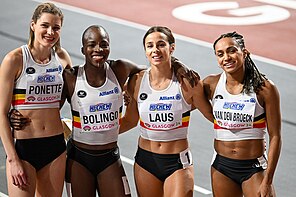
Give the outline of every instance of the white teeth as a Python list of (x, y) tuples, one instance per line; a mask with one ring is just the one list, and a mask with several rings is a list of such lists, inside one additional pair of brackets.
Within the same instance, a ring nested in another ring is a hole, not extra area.
[(225, 66), (223, 67), (230, 67), (234, 65), (233, 63), (228, 63), (223, 65)]
[(55, 38), (48, 37), (44, 37), (46, 40), (53, 41), (54, 39)]
[(103, 56), (100, 56), (96, 55), (91, 57), (94, 59), (103, 59)]

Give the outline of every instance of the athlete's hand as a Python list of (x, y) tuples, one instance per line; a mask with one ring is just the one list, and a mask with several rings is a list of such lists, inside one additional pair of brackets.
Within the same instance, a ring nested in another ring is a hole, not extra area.
[[(200, 79), (200, 77), (198, 73), (191, 69), (186, 70), (182, 71), (185, 73), (183, 74), (178, 77), (177, 77), (179, 82), (182, 82), (182, 79), (185, 78), (188, 80), (192, 88), (197, 85)], [(179, 70), (182, 69), (181, 67)]]
[(14, 109), (13, 109), (9, 112), (8, 116), (10, 124), (11, 127), (15, 130), (20, 130), (24, 128), (30, 121), (30, 119), (24, 117), (18, 110)]
[(125, 91), (123, 93), (124, 105), (126, 106), (130, 103), (131, 99), (130, 95)]
[(174, 57), (172, 57), (172, 65), (174, 69), (174, 73), (175, 73), (178, 80), (181, 84), (183, 82), (183, 78), (186, 78), (189, 82), (191, 86), (192, 87), (196, 86), (198, 83), (200, 79), (200, 77), (198, 73), (191, 69), (190, 69), (176, 58)]
[(258, 197), (275, 197), (273, 187), (271, 184), (267, 184), (263, 181), (260, 186), (258, 194)]
[(20, 160), (18, 158), (17, 160), (9, 161), (8, 162), (12, 179), (11, 179), (13, 184), (21, 189), (22, 189), (26, 188), (29, 184), (26, 173)]

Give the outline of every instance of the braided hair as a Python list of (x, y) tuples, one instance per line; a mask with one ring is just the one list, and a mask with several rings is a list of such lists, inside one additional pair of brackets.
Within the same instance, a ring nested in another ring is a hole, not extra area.
[[(247, 94), (253, 91), (257, 92), (261, 89), (264, 84), (264, 81), (267, 80), (267, 79), (264, 74), (260, 73), (258, 69), (253, 61), (250, 56), (250, 53), (248, 52), (245, 58), (244, 64), (245, 66), (245, 70), (243, 82), (243, 88), (242, 92), (247, 93)], [(220, 39), (225, 38), (233, 38), (242, 50), (245, 49), (245, 45), (244, 41), (243, 36), (234, 31), (234, 32), (227, 33), (223, 34), (214, 42), (213, 46), (214, 50), (217, 43)]]

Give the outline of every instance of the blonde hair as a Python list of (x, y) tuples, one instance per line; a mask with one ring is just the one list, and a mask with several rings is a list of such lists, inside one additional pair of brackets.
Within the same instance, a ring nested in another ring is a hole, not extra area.
[[(52, 3), (46, 2), (48, 3), (43, 3), (37, 6), (33, 14), (32, 19), (32, 20), (35, 24), (39, 18), (40, 18), (43, 13), (47, 13), (59, 16), (61, 18), (61, 22), (63, 23), (63, 19), (64, 17), (62, 11), (56, 6)], [(30, 27), (29, 33), (29, 37), (28, 46), (31, 47), (33, 46), (34, 42), (35, 35), (31, 28)], [(61, 48), (60, 39), (59, 37), (59, 40), (55, 43), (54, 48), (55, 51), (59, 50)]]

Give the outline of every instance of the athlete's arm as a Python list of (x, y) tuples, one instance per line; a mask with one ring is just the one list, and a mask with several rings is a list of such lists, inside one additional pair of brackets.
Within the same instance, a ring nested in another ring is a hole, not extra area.
[(280, 102), (280, 98), (279, 93), (276, 87), (273, 83), (269, 81), (265, 81), (265, 85), (262, 88), (259, 93), (264, 99), (264, 103), (266, 116), (267, 128), (269, 136), (268, 162), (268, 164), (265, 175), (260, 187), (260, 192), (261, 196), (265, 196), (271, 193), (272, 189), (271, 185), (273, 181), (274, 174), (277, 165), (281, 150), (281, 146), (282, 142), (281, 137), (281, 119)]
[(11, 52), (6, 55), (3, 60), (0, 69), (0, 83), (2, 86), (0, 89), (0, 121), (1, 129), (0, 134), (1, 138), (7, 157), (7, 165), (9, 165), (10, 172), (8, 176), (11, 176), (14, 185), (20, 187), (25, 187), (28, 183), (27, 176), (25, 170), (22, 165), (22, 163), (18, 156), (14, 147), (14, 141), (12, 132), (9, 123), (8, 117), (7, 115), (10, 108), (13, 94), (14, 80), (17, 79), (21, 72), (23, 63), (22, 58), (22, 53), (20, 48), (19, 48)]
[[(204, 117), (208, 119), (211, 123), (214, 120), (212, 112), (212, 107), (204, 92), (203, 84), (201, 80), (195, 85), (192, 88), (191, 86), (188, 81), (189, 80), (184, 79), (184, 82), (182, 86), (182, 90), (186, 96), (187, 97), (189, 97), (190, 103), (202, 113)], [(184, 98), (187, 100), (188, 100), (188, 98)]]
[[(63, 48), (61, 48), (56, 52), (59, 58), (59, 60), (61, 63), (64, 69), (68, 69), (72, 68), (72, 62), (70, 56), (67, 51)], [(61, 109), (64, 104), (65, 100), (65, 97), (62, 92), (62, 95), (60, 103), (60, 107)], [(65, 80), (64, 77), (63, 75), (63, 80)], [(65, 87), (64, 85), (63, 89)]]
[(124, 115), (122, 118), (121, 124), (120, 126), (119, 133), (122, 133), (127, 131), (137, 126), (139, 119), (139, 115), (137, 101), (138, 94), (140, 82), (142, 77), (142, 73), (140, 73), (133, 75), (129, 80), (127, 86), (127, 94), (129, 95), (130, 99), (128, 104)]
[(63, 78), (64, 82), (62, 96), (60, 108), (62, 107), (65, 101), (66, 100), (67, 100), (69, 104), (71, 102), (71, 98), (74, 92), (74, 91), (76, 80), (78, 69), (79, 66), (75, 66), (71, 68), (66, 68), (63, 73)]
[(216, 74), (214, 75), (210, 75), (204, 78), (203, 80), (203, 84), (204, 92), (206, 96), (206, 97), (208, 100), (212, 100), (213, 95), (219, 79), (220, 78), (220, 74)]
[(143, 65), (138, 65), (135, 63), (129, 60), (125, 59), (119, 59), (114, 61), (109, 61), (112, 69), (115, 74), (118, 81), (121, 86), (122, 90), (124, 86), (124, 85), (129, 77), (130, 77), (136, 73), (137, 73), (147, 68)]

